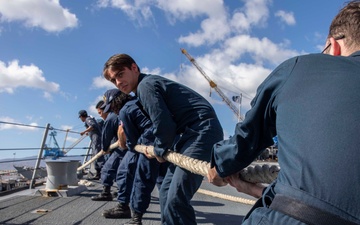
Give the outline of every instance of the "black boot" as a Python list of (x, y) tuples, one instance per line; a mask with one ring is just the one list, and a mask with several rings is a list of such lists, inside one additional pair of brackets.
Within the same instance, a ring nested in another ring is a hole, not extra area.
[[(90, 173), (88, 174), (87, 180), (100, 180), (101, 178), (101, 174), (98, 170), (94, 176), (92, 173)], [(90, 174), (93, 176), (90, 176), (88, 175)]]
[(102, 193), (100, 193), (100, 194), (96, 196), (92, 196), (91, 199), (91, 200), (96, 201), (112, 201), (113, 199), (113, 197), (110, 191), (111, 187), (109, 186), (104, 186), (103, 189)]
[(106, 218), (131, 218), (131, 212), (129, 206), (125, 204), (119, 203), (115, 208), (107, 209), (109, 210), (103, 210), (105, 211), (101, 214)]
[(139, 213), (134, 211), (132, 211), (132, 216), (131, 220), (123, 224), (124, 225), (142, 225), (142, 219), (143, 213)]
[(99, 171), (97, 171), (95, 177), (94, 175), (94, 180), (100, 180), (101, 178), (101, 172)]

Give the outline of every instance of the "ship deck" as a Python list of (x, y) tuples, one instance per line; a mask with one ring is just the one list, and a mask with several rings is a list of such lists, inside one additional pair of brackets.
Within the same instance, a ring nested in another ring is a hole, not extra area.
[[(52, 196), (41, 195), (44, 186), (37, 187), (34, 189), (29, 189), (6, 196), (0, 197), (0, 224), (11, 225), (20, 224), (45, 225), (49, 224), (68, 225), (72, 224), (75, 225), (122, 224), (130, 219), (106, 219), (101, 215), (103, 210), (114, 207), (117, 203), (116, 198), (112, 201), (106, 202), (92, 201), (90, 197), (98, 194), (102, 191), (102, 186), (99, 181), (91, 181), (94, 186), (87, 187), (81, 192), (70, 196), (62, 196), (56, 195)], [(249, 200), (254, 203), (255, 199), (249, 196), (239, 193), (233, 188), (229, 186), (223, 187), (217, 187), (209, 184), (205, 178), (200, 188), (193, 198), (191, 203), (195, 210), (197, 223), (200, 225), (215, 225), (240, 224), (243, 218), (252, 206), (252, 203), (239, 203), (239, 200)], [(156, 187), (152, 193), (152, 199), (149, 207), (143, 218), (143, 225), (148, 225), (161, 224), (160, 216), (159, 197)]]

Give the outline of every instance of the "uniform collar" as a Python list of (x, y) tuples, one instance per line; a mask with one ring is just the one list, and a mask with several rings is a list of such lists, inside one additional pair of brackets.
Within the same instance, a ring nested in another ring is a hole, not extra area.
[[(142, 79), (148, 75), (141, 73), (140, 72), (138, 79), (138, 86), (139, 84), (142, 80)], [(137, 96), (137, 93), (134, 94)], [(137, 91), (136, 90), (136, 92), (137, 92)]]
[(360, 56), (360, 50), (358, 51), (357, 51), (353, 53), (350, 55), (348, 56), (352, 57), (356, 57)]

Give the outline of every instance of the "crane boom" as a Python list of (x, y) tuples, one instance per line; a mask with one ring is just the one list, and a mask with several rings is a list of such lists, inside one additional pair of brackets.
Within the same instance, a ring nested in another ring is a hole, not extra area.
[(223, 100), (230, 108), (235, 114), (239, 120), (243, 120), (242, 115), (241, 117), (240, 111), (227, 97), (217, 85), (214, 81), (211, 80), (211, 79), (202, 69), (197, 63), (193, 57), (184, 49), (182, 47), (181, 51), (189, 60), (199, 71), (205, 78), (209, 83), (211, 88), (214, 88), (215, 90), (220, 96)]

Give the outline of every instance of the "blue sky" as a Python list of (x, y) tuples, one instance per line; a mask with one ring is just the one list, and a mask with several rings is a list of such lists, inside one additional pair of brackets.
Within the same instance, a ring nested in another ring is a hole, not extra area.
[[(254, 96), (257, 87), (272, 70), (285, 59), (301, 54), (320, 52), (324, 45), (330, 22), (346, 1), (337, 0), (299, 1), (271, 0), (154, 0), (98, 0), (76, 1), (44, 0), (0, 0), (0, 122), (19, 123), (45, 127), (48, 122), (52, 127), (62, 130), (83, 131), (83, 124), (78, 118), (78, 111), (83, 108), (96, 117), (95, 105), (106, 90), (115, 87), (101, 77), (103, 64), (112, 55), (118, 53), (127, 53), (135, 59), (143, 72), (162, 75), (191, 87), (200, 93), (212, 103), (219, 117), (227, 137), (232, 134), (237, 120), (233, 112), (223, 102), (200, 73), (181, 52), (179, 48), (185, 48), (207, 74), (231, 100), (231, 96), (242, 94), (241, 112), (245, 113), (250, 107), (249, 103)], [(0, 149), (27, 148), (35, 148), (40, 146), (44, 130), (37, 128), (13, 126), (5, 123), (0, 123)], [(36, 150), (18, 151), (1, 151), (0, 159), (16, 157), (38, 155)], [(79, 134), (69, 133), (65, 147), (79, 139)], [(59, 131), (56, 138), (60, 146), (64, 146), (65, 132)], [(72, 150), (71, 154), (83, 154), (85, 150)], [(88, 138), (77, 146), (88, 146)]]

